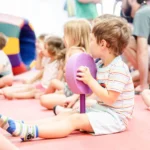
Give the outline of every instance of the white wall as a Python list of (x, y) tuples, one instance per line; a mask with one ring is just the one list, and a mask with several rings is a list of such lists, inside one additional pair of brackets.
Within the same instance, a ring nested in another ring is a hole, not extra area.
[[(29, 20), (33, 26), (37, 35), (41, 34), (42, 33), (50, 33), (62, 35), (63, 33), (63, 26), (64, 22), (66, 22), (68, 18), (67, 19), (67, 14), (63, 9), (65, 0), (0, 0), (0, 13), (12, 14), (13, 15), (23, 17)], [(112, 13), (114, 0), (103, 0), (103, 13)], [(98, 8), (101, 13), (100, 7), (98, 7)], [(118, 11), (120, 8), (119, 6)]]

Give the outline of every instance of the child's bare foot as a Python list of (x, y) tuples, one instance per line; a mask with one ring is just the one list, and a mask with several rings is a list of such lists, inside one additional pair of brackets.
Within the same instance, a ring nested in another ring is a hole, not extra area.
[(11, 91), (10, 93), (9, 90), (5, 88), (3, 91), (3, 96), (4, 94), (5, 99), (12, 100), (13, 99)]

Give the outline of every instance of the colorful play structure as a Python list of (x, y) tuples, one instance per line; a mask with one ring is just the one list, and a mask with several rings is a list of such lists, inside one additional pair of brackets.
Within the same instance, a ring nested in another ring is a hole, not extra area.
[(31, 63), (35, 58), (35, 53), (36, 55), (35, 48), (35, 41), (36, 39), (34, 31), (30, 23), (26, 20), (22, 18), (9, 15), (5, 14), (0, 14), (0, 32), (4, 33), (8, 38), (8, 41), (6, 47), (3, 49), (4, 51), (8, 56), (11, 62), (13, 69), (13, 73), (16, 75), (27, 71)]

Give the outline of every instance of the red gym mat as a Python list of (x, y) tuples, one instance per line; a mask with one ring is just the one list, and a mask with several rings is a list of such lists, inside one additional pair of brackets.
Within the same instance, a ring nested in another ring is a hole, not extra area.
[[(84, 150), (150, 150), (150, 111), (146, 110), (146, 108), (142, 101), (141, 97), (136, 95), (135, 100), (135, 106), (134, 115), (132, 120), (129, 125), (128, 130), (122, 133), (114, 134), (112, 135), (94, 136), (89, 135), (81, 133), (78, 132), (73, 134), (66, 138), (58, 139), (46, 140), (38, 139), (33, 141), (27, 142), (21, 142), (19, 138), (15, 137), (12, 137), (7, 133), (3, 131), (2, 132), (4, 135), (6, 137), (13, 143), (22, 150), (51, 150), (49, 149), (58, 150), (77, 150), (75, 149)], [(1, 97), (0, 104), (0, 109), (2, 114), (9, 116), (16, 119), (24, 119), (25, 121), (37, 119), (41, 119), (46, 117), (50, 117), (54, 114), (50, 111), (46, 110), (40, 106), (39, 101), (37, 100), (15, 100), (11, 101), (5, 100)]]

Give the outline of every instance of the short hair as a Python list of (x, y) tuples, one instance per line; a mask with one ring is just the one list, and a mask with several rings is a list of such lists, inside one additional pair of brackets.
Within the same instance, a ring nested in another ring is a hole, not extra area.
[(123, 51), (126, 47), (127, 46), (131, 35), (131, 31), (128, 25), (126, 20), (120, 17), (114, 17), (110, 18), (101, 20), (98, 21), (93, 28), (92, 32), (94, 35), (98, 44), (101, 40), (105, 40), (107, 43), (107, 47), (111, 49), (112, 50), (114, 55), (117, 56), (123, 53)]
[(103, 14), (105, 15), (101, 15), (94, 19), (92, 22), (93, 26), (95, 24), (100, 20), (106, 19), (110, 19), (116, 17), (117, 17), (117, 16), (110, 14)]
[(7, 42), (7, 38), (4, 34), (0, 32), (0, 50), (1, 50), (5, 47)]

